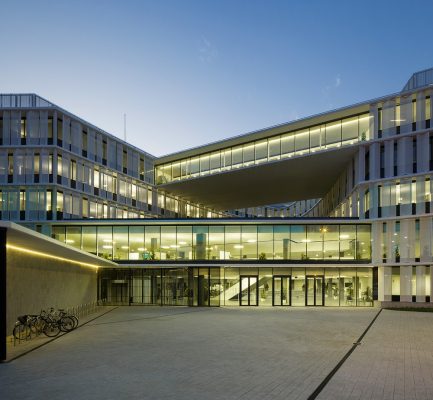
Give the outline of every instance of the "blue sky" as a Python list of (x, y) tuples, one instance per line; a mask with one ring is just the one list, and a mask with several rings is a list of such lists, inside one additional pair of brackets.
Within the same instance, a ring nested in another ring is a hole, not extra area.
[(2, 51), (0, 67), (0, 92), (35, 92), (118, 137), (123, 138), (123, 114), (127, 113), (127, 141), (155, 155), (165, 154), (399, 91), (413, 72), (433, 66), (433, 1), (350, 1), (296, 0), (276, 1), (237, 0), (79, 1), (3, 1), (1, 9), (0, 40)]

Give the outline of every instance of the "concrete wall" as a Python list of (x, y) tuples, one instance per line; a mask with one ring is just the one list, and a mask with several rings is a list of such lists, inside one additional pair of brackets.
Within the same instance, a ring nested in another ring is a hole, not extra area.
[(61, 308), (66, 308), (97, 301), (97, 274), (96, 269), (53, 259), (35, 256), (15, 250), (7, 249), (7, 278), (6, 314), (7, 318), (6, 327), (9, 336), (12, 332), (17, 316), (25, 314), (37, 314), (42, 310), (50, 307)]

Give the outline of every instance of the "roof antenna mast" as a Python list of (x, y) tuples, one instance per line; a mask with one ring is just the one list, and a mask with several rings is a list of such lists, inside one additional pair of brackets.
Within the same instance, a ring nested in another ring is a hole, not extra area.
[(127, 139), (126, 130), (126, 113), (124, 113), (124, 139), (125, 143)]

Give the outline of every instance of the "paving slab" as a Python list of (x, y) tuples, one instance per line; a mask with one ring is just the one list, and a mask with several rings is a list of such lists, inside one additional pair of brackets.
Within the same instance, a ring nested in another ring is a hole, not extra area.
[(118, 308), (74, 331), (12, 362), (0, 365), (0, 398), (4, 400), (20, 398), (45, 399), (175, 399), (179, 400), (260, 399), (306, 399), (341, 359), (377, 313), (377, 309), (331, 308), (222, 308), (148, 307), (133, 306)]
[(433, 313), (383, 310), (360, 344), (329, 382), (318, 397), (319, 400), (358, 399), (400, 399), (429, 400), (433, 399)]

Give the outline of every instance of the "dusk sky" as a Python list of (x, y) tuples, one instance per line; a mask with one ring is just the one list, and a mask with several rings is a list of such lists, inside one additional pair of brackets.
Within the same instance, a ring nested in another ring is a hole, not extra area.
[(1, 8), (0, 40), (3, 56), (0, 65), (0, 93), (34, 92), (114, 135), (123, 138), (123, 114), (127, 113), (127, 142), (158, 156), (196, 146), (399, 91), (413, 72), (433, 66), (433, 1), (304, 1), (199, 0), (155, 1), (3, 1)]

